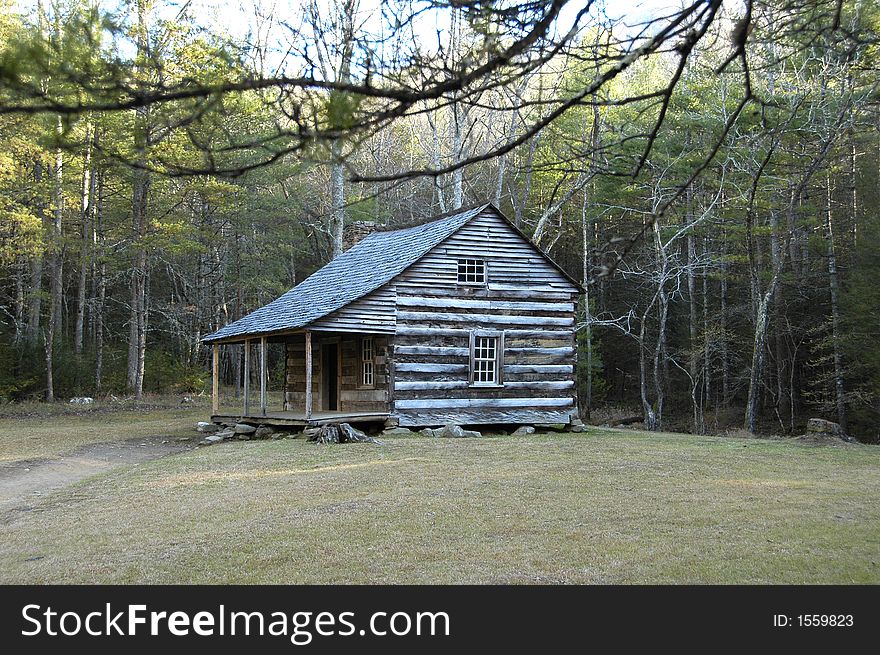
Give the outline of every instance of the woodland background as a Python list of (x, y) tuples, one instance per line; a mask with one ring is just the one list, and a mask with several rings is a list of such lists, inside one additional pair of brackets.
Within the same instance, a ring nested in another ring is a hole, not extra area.
[[(221, 29), (194, 5), (141, 0), (104, 5), (84, 0), (61, 0), (22, 6), (0, 0), (0, 399), (5, 402), (87, 395), (204, 392), (208, 379), (205, 335), (276, 297), (339, 253), (344, 224), (358, 220), (401, 226), (491, 200), (587, 289), (579, 314), (579, 393), (583, 415), (610, 405), (641, 416), (647, 428), (710, 433), (738, 427), (753, 432), (799, 433), (810, 416), (829, 417), (866, 442), (880, 438), (880, 98), (877, 88), (879, 11), (876, 0), (833, 2), (696, 2), (638, 17), (588, 2), (409, 2), (367, 7), (354, 0), (304, 2), (296, 15), (253, 4), (249, 30)], [(241, 382), (241, 347), (226, 347), (222, 359), (223, 380), (235, 394)], [(442, 34), (414, 27), (435, 11)], [(558, 29), (566, 15), (577, 29)]]

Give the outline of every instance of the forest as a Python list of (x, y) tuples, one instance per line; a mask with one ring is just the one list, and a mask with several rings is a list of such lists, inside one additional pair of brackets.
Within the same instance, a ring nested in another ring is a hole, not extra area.
[[(635, 414), (648, 430), (799, 434), (810, 417), (831, 419), (862, 441), (880, 441), (880, 6), (876, 0), (691, 0), (634, 4), (611, 0), (292, 0), (288, 3), (148, 0), (0, 0), (0, 402), (61, 401), (80, 396), (204, 393), (209, 385), (209, 352), (199, 339), (278, 296), (341, 252), (345, 227), (359, 220), (396, 228), (491, 201), (584, 287), (578, 322), (578, 394), (582, 418)], [(241, 387), (242, 347), (225, 346), (220, 371), (233, 394)]]

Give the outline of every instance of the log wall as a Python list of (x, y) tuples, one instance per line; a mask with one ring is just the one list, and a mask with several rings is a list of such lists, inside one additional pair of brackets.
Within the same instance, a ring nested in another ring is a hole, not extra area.
[[(396, 329), (391, 356), (393, 412), (403, 426), (436, 425), (451, 421), (462, 423), (566, 423), (577, 413), (574, 374), (576, 358), (575, 313), (578, 289), (502, 218), (488, 210), (427, 254), (393, 281), (396, 291)], [(470, 335), (473, 330), (504, 331), (503, 386), (496, 388), (469, 386)], [(479, 285), (457, 283), (458, 258), (479, 258), (487, 261), (487, 283)]]

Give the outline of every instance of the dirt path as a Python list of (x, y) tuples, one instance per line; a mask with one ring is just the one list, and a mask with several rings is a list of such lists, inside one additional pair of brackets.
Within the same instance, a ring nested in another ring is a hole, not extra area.
[(22, 461), (0, 465), (0, 515), (12, 511), (27, 511), (32, 503), (51, 492), (93, 475), (121, 466), (145, 462), (192, 449), (197, 440), (156, 436), (115, 442), (91, 444), (77, 449), (60, 458)]

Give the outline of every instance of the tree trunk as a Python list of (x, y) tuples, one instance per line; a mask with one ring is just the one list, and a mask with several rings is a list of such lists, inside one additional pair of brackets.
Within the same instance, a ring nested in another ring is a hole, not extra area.
[[(774, 411), (781, 428), (786, 429), (781, 414), (781, 403), (786, 394), (784, 387), (786, 358), (783, 353), (784, 347), (782, 330), (784, 310), (783, 303), (783, 289), (779, 287), (774, 295), (774, 306), (775, 326), (774, 332), (775, 369), (774, 373), (775, 383)], [(782, 255), (779, 235), (779, 222), (777, 212), (773, 210), (770, 215), (770, 244), (771, 258), (773, 269), (780, 268)]]
[(540, 245), (543, 240), (550, 221), (553, 216), (559, 216), (561, 225), (561, 214), (563, 207), (589, 182), (590, 176), (580, 173), (572, 183), (572, 186), (561, 195), (558, 200), (549, 205), (543, 212), (536, 223), (532, 241)]
[[(331, 256), (334, 260), (343, 252), (344, 223), (345, 219), (345, 173), (343, 159), (343, 143), (341, 138), (335, 138), (331, 145), (330, 183), (331, 189), (331, 229), (332, 249)], [(350, 72), (354, 45), (354, 29), (355, 14), (358, 10), (357, 3), (347, 2), (341, 8), (340, 60), (338, 69), (335, 73), (336, 81), (341, 84), (346, 84), (350, 82), (351, 76)]]
[[(146, 327), (146, 300), (147, 254), (144, 242), (147, 230), (147, 217), (150, 183), (150, 172), (146, 169), (150, 135), (150, 107), (143, 107), (136, 110), (134, 131), (135, 149), (135, 165), (132, 184), (132, 242), (133, 258), (131, 275), (129, 331), (127, 374), (127, 387), (137, 400), (142, 399)], [(137, 5), (138, 32), (137, 37), (139, 60), (149, 57), (147, 0), (138, 0)], [(143, 67), (139, 67), (141, 74), (145, 74)]]
[[(586, 337), (586, 365), (587, 369), (586, 392), (586, 417), (590, 418), (592, 402), (592, 390), (593, 382), (592, 377), (593, 355), (592, 324), (592, 312), (590, 304), (590, 287), (593, 267), (590, 240), (593, 232), (587, 219), (587, 210), (589, 198), (588, 188), (585, 184), (583, 192), (582, 217), (582, 237), (583, 259), (582, 282), (584, 290), (584, 306)], [(596, 157), (599, 150), (600, 132), (600, 117), (599, 106), (594, 95), (592, 105), (591, 148), (592, 154), (590, 164), (591, 174), (596, 168)], [(525, 81), (521, 88), (525, 89)]]
[(642, 316), (641, 320), (638, 340), (639, 352), (639, 385), (645, 426), (646, 430), (653, 431), (659, 428), (654, 407), (649, 400), (648, 385), (647, 357), (646, 342), (646, 329), (647, 317), (651, 307), (654, 303), (653, 302)]
[[(687, 271), (686, 275), (688, 292), (689, 322), (689, 343), (690, 347), (689, 366), (689, 372), (692, 391), (691, 397), (692, 403), (692, 429), (694, 434), (700, 434), (704, 431), (701, 408), (696, 396), (697, 382), (699, 378), (699, 364), (700, 360), (698, 342), (696, 283), (696, 269), (697, 265), (696, 246), (696, 238), (692, 229), (688, 231), (686, 239), (687, 255)], [(688, 187), (686, 191), (687, 221), (689, 225), (694, 221), (692, 188)]]
[(653, 371), (655, 394), (655, 426), (651, 429), (661, 430), (665, 397), (665, 385), (667, 381), (662, 372), (661, 362), (667, 366), (668, 360), (666, 346), (668, 311), (668, 297), (662, 286), (659, 295), (659, 301), (658, 333), (653, 356)]
[(45, 401), (50, 403), (55, 401), (53, 371), (53, 366), (54, 332), (53, 327), (54, 323), (50, 320), (48, 330), (44, 340), (44, 347), (46, 367), (46, 384)]
[[(55, 156), (53, 214), (50, 257), (50, 306), (47, 330), (44, 339), (45, 362), (47, 371), (46, 375), (47, 385), (45, 398), (47, 402), (54, 402), (55, 398), (53, 370), (54, 366), (54, 344), (56, 336), (60, 334), (63, 285), (62, 287), (63, 262), (61, 233), (62, 229), (63, 205), (63, 154), (61, 148), (57, 145)], [(59, 141), (62, 135), (63, 125), (59, 115), (56, 122), (56, 133)]]
[(95, 329), (95, 383), (96, 391), (101, 391), (103, 380), (104, 335), (104, 310), (106, 295), (106, 287), (105, 264), (101, 263), (99, 266), (98, 277), (98, 288), (96, 314)]
[[(469, 112), (461, 106), (456, 93), (453, 93), (450, 104), (451, 116), (451, 124), (452, 162), (458, 164), (464, 157), (465, 124)], [(453, 8), (449, 33), (450, 42), (449, 52), (455, 66), (466, 56), (462, 51), (463, 13), (461, 9)], [(452, 172), (451, 211), (460, 210), (463, 204), (463, 170), (460, 166)]]
[[(40, 252), (34, 255), (30, 262), (30, 280), (28, 302), (27, 337), (30, 342), (37, 343), (40, 333), (42, 297), (43, 292), (42, 285), (44, 258), (44, 254)], [(42, 239), (44, 243), (49, 227), (44, 202), (40, 199), (36, 203), (36, 213), (40, 220), (43, 232)], [(38, 160), (34, 164), (33, 175), (38, 197), (42, 198), (43, 163)]]
[[(753, 346), (751, 375), (744, 423), (747, 430), (754, 432), (756, 425), (765, 349), (769, 306), (777, 287), (784, 264), (786, 248), (777, 248), (778, 256), (774, 257), (771, 278), (763, 295), (757, 303), (755, 309), (755, 334)], [(835, 141), (842, 121), (847, 114), (843, 111), (838, 114), (835, 124), (828, 128), (821, 148), (806, 168), (797, 186), (792, 188), (789, 195), (787, 210), (787, 224), (789, 228), (789, 242), (792, 238), (797, 211), (809, 182), (821, 165)], [(758, 276), (757, 255), (753, 229), (755, 200), (758, 185), (765, 167), (770, 160), (775, 148), (775, 144), (768, 152), (754, 177), (746, 219), (747, 247), (753, 298), (753, 302), (757, 301), (759, 285)]]
[(74, 335), (74, 350), (77, 355), (81, 355), (83, 348), (83, 338), (85, 314), (87, 279), (91, 256), (92, 229), (91, 220), (93, 200), (95, 189), (95, 181), (91, 166), (91, 123), (87, 122), (83, 160), (83, 169), (81, 191), (81, 235), (80, 266), (77, 299), (77, 310)]
[(15, 335), (14, 339), (17, 344), (24, 338), (25, 324), (24, 316), (25, 312), (25, 301), (24, 280), (25, 270), (27, 265), (24, 257), (17, 256), (14, 267), (15, 273)]
[[(658, 265), (657, 285), (652, 298), (642, 314), (638, 338), (639, 352), (640, 393), (645, 419), (646, 430), (660, 430), (662, 426), (662, 416), (665, 397), (661, 360), (666, 359), (666, 335), (668, 315), (668, 299), (665, 287), (667, 268), (667, 261), (661, 238), (661, 231), (659, 219), (653, 219), (653, 233), (655, 253)], [(656, 304), (658, 308), (658, 327), (652, 355), (652, 375), (655, 400), (653, 404), (649, 401), (647, 359), (647, 320)]]
[(841, 337), (839, 295), (839, 280), (835, 247), (835, 233), (833, 228), (832, 211), (832, 179), (829, 171), (826, 180), (827, 184), (826, 193), (826, 219), (827, 261), (831, 308), (835, 406), (837, 414), (837, 420), (845, 432), (847, 425), (847, 421), (843, 365), (841, 349)]
[[(457, 163), (463, 159), (464, 142), (462, 122), (466, 119), (467, 112), (463, 113), (457, 102), (453, 100), (452, 105), (452, 146), (454, 162)], [(459, 167), (452, 172), (452, 210), (459, 210), (463, 205), (463, 168)]]
[(332, 246), (331, 257), (334, 259), (343, 253), (343, 240), (345, 216), (345, 177), (344, 168), (341, 160), (342, 150), (342, 143), (338, 139), (333, 141), (331, 148), (330, 182), (331, 186), (331, 234)]
[[(752, 309), (752, 317), (754, 321), (753, 349), (750, 376), (744, 420), (744, 428), (751, 433), (755, 432), (758, 412), (761, 377), (763, 372), (764, 352), (766, 341), (767, 311), (775, 284), (769, 285), (763, 300), (759, 298), (759, 286), (757, 249), (754, 231), (754, 221), (755, 217), (754, 202), (760, 178), (756, 175), (752, 188), (749, 207), (746, 213), (746, 242)], [(763, 167), (769, 160), (769, 153), (759, 171), (763, 171)]]
[(852, 246), (854, 251), (858, 244), (858, 204), (857, 181), (857, 172), (856, 163), (857, 155), (856, 146), (852, 132), (850, 130), (850, 150), (849, 154), (851, 195), (851, 209), (852, 223), (851, 232)]
[(585, 188), (583, 196), (582, 214), (581, 221), (583, 257), (582, 262), (582, 283), (584, 290), (584, 295), (583, 299), (586, 349), (586, 389), (582, 411), (585, 411), (586, 418), (590, 419), (592, 399), (592, 367), (593, 363), (592, 342), (592, 321), (590, 303), (590, 282), (592, 267), (591, 251), (589, 238), (590, 234), (589, 225), (587, 218), (588, 195)]
[(502, 155), (499, 159), (497, 173), (495, 191), (493, 201), (494, 205), (499, 208), (502, 201), (504, 184), (507, 165), (507, 155)]
[[(426, 116), (431, 129), (433, 140), (433, 148), (431, 154), (432, 165), (438, 170), (442, 165), (442, 148), (438, 126), (430, 113)], [(439, 176), (434, 176), (432, 185), (441, 214), (445, 214), (447, 210), (446, 200)]]
[[(51, 304), (50, 313), (53, 322), (52, 331), (57, 337), (61, 335), (63, 299), (63, 255), (62, 224), (64, 199), (63, 192), (63, 152), (60, 145), (56, 147), (54, 177), (54, 201), (51, 270)], [(56, 133), (60, 141), (63, 134), (63, 127), (62, 118), (58, 116), (56, 122)]]
[(653, 368), (656, 402), (655, 406), (657, 429), (661, 429), (665, 396), (665, 391), (669, 386), (670, 377), (669, 372), (668, 333), (669, 298), (665, 284), (669, 273), (669, 265), (666, 248), (662, 242), (660, 221), (658, 217), (653, 222), (656, 255), (659, 267), (657, 290), (657, 297), (659, 302), (658, 329), (653, 359)]
[(721, 340), (720, 347), (721, 351), (722, 403), (726, 409), (730, 404), (730, 362), (727, 329), (728, 301), (728, 265), (727, 260), (726, 233), (722, 238), (722, 258), (720, 282), (720, 302), (719, 313)]
[(702, 310), (703, 336), (703, 360), (702, 364), (703, 386), (701, 405), (701, 414), (705, 430), (705, 407), (711, 400), (712, 389), (711, 385), (713, 377), (712, 370), (711, 336), (709, 314), (709, 274), (708, 257), (711, 250), (709, 237), (705, 236), (703, 242), (703, 249), (704, 255), (707, 259), (707, 265), (703, 267), (701, 276), (702, 290), (701, 306)]
[(752, 433), (756, 432), (757, 418), (759, 403), (759, 393), (765, 355), (769, 307), (776, 285), (775, 275), (766, 292), (759, 302), (756, 316), (750, 379), (747, 403), (745, 415), (745, 429)]
[(103, 379), (104, 333), (104, 313), (106, 294), (106, 266), (104, 249), (103, 218), (104, 175), (102, 170), (98, 175), (96, 198), (94, 231), (95, 237), (96, 251), (98, 262), (96, 269), (94, 318), (95, 346), (95, 382), (96, 392), (101, 392)]
[(133, 243), (135, 250), (131, 274), (130, 301), (129, 340), (127, 375), (127, 387), (138, 400), (142, 398), (143, 384), (141, 373), (143, 366), (141, 355), (144, 351), (146, 300), (145, 296), (146, 286), (147, 262), (146, 250), (143, 243), (146, 233), (146, 217), (149, 182), (149, 173), (139, 169), (135, 174), (133, 194)]
[[(777, 287), (784, 263), (783, 251), (777, 247), (776, 254), (772, 259), (773, 266), (771, 278), (763, 295), (758, 297), (754, 315), (755, 323), (751, 369), (744, 423), (744, 428), (753, 434), (756, 430), (764, 368), (765, 352), (767, 345), (767, 331), (769, 320), (769, 308)], [(756, 257), (754, 243), (753, 222), (754, 214), (751, 207), (746, 216), (748, 258), (753, 295), (758, 293), (759, 286)], [(791, 192), (789, 202), (790, 225), (792, 224), (795, 205), (806, 182), (802, 181), (800, 186)]]

